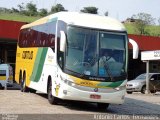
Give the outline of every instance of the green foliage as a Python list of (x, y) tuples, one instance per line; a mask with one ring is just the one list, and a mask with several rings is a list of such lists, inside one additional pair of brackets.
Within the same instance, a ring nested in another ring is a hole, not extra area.
[(15, 8), (13, 8), (11, 9), (13, 13), (19, 13), (19, 10)]
[(98, 13), (98, 8), (94, 7), (85, 7), (81, 10), (80, 11), (84, 13), (99, 14)]
[(158, 21), (160, 27), (160, 17), (158, 20)]
[(64, 5), (58, 4), (54, 6), (52, 6), (51, 11), (51, 13), (54, 13), (64, 11), (68, 11), (66, 10), (65, 9), (63, 6)]
[[(146, 29), (147, 33), (144, 35), (155, 36), (160, 36), (160, 26), (151, 25), (147, 25), (145, 29)], [(124, 24), (127, 30), (128, 34), (133, 34), (140, 35), (138, 34), (137, 34), (135, 29), (136, 29), (134, 25), (135, 24)]]
[(41, 17), (27, 16), (15, 13), (0, 13), (0, 19), (5, 20), (11, 20), (15, 21), (28, 22), (29, 23), (34, 21), (40, 18)]
[(36, 16), (38, 14), (36, 4), (34, 4), (31, 2), (29, 3), (27, 3), (26, 8), (26, 15), (31, 16)]
[(48, 13), (46, 9), (40, 9), (39, 11), (39, 15), (43, 17), (46, 16), (47, 16)]
[(155, 23), (154, 24), (154, 19), (150, 14), (144, 13), (138, 13), (137, 15), (133, 15), (132, 18), (135, 19), (135, 23), (132, 25), (134, 25), (136, 34), (143, 35), (149, 35), (149, 31), (148, 30), (150, 29), (147, 29), (148, 24), (149, 25), (154, 25)]
[(0, 13), (12, 13), (12, 10), (7, 8), (0, 7)]
[(22, 3), (17, 6), (19, 9), (19, 13), (21, 14), (25, 14), (26, 12), (25, 8), (24, 3)]

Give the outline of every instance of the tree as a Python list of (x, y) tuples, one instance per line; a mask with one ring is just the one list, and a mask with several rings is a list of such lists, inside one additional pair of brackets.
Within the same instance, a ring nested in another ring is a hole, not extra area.
[(98, 12), (98, 8), (94, 7), (85, 7), (81, 10), (80, 11), (84, 13), (85, 13), (98, 14), (97, 10)]
[(135, 19), (135, 23), (134, 24), (136, 31), (136, 33), (141, 35), (145, 35), (149, 34), (149, 33), (148, 29), (145, 28), (149, 25), (152, 25), (156, 23), (154, 23), (154, 19), (150, 14), (144, 13), (138, 13), (137, 15), (133, 15), (132, 18)]
[(160, 24), (160, 17), (158, 20), (159, 26)]
[(36, 16), (38, 14), (36, 4), (34, 4), (31, 2), (29, 3), (27, 3), (26, 8), (26, 13), (27, 11), (26, 15), (31, 16)]
[(12, 10), (7, 8), (0, 7), (0, 12), (3, 13), (12, 13)]
[(24, 3), (20, 3), (22, 4), (18, 4), (17, 6), (19, 9), (20, 14), (24, 14), (26, 11), (25, 10)]
[(63, 7), (63, 5), (59, 4), (54, 5), (56, 6), (52, 6), (51, 11), (51, 13), (54, 13), (62, 11), (68, 11), (64, 9), (66, 8)]
[(19, 10), (13, 7), (12, 8), (12, 12), (17, 13), (19, 13)]
[(39, 15), (43, 17), (47, 15), (48, 14), (47, 9), (46, 9), (43, 8), (39, 10)]

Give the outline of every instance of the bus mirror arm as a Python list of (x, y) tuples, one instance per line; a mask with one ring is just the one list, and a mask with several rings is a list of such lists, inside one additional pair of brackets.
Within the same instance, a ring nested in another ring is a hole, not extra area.
[(66, 39), (66, 36), (64, 31), (60, 31), (61, 38), (60, 39), (60, 50), (61, 52), (65, 52)]
[(137, 59), (138, 57), (139, 49), (138, 45), (133, 39), (129, 39), (129, 41), (133, 47), (133, 59)]

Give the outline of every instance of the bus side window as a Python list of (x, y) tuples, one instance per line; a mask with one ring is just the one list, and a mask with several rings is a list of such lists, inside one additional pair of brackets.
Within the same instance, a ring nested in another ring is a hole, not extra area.
[(18, 43), (20, 47), (25, 47), (26, 45), (27, 35), (26, 34), (28, 29), (23, 29), (19, 32), (21, 33), (19, 39)]
[(51, 21), (53, 22), (49, 22), (48, 25), (48, 45), (51, 46), (53, 51), (55, 52), (55, 41), (56, 27), (56, 22), (58, 21)]

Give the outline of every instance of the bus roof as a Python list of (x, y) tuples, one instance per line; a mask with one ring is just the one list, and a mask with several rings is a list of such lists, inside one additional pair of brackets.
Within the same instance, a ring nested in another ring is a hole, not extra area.
[(115, 19), (105, 16), (96, 15), (92, 14), (83, 13), (73, 12), (57, 12), (59, 13), (52, 14), (29, 24), (22, 26), (21, 30), (22, 29), (27, 28), (38, 25), (53, 21), (53, 20), (57, 19), (55, 20), (61, 20), (67, 23), (68, 24), (80, 26), (85, 27), (101, 29), (113, 30), (120, 31), (126, 31), (126, 30), (123, 24)]

